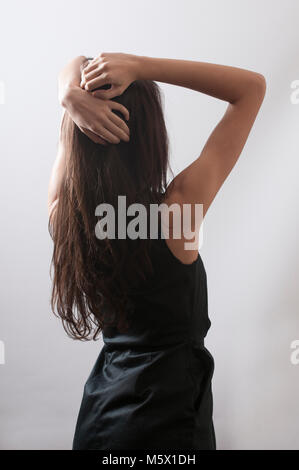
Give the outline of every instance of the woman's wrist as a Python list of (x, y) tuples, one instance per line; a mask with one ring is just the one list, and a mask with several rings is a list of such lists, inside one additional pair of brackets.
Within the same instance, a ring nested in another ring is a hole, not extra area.
[(135, 56), (134, 59), (134, 68), (136, 79), (141, 80), (155, 80), (154, 76), (155, 64), (155, 59), (150, 57), (144, 56)]

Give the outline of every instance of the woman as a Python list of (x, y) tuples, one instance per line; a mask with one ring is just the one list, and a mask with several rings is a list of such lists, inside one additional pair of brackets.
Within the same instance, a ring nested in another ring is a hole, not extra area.
[[(51, 232), (54, 242), (52, 308), (60, 316), (69, 335), (77, 339), (95, 338), (102, 332), (104, 345), (85, 385), (73, 443), (73, 449), (217, 449), (212, 417), (213, 404), (211, 382), (214, 366), (213, 358), (203, 344), (210, 325), (208, 314), (206, 274), (198, 249), (198, 231), (200, 226), (195, 209), (201, 203), (204, 217), (214, 198), (238, 159), (257, 115), (265, 94), (265, 78), (260, 74), (238, 68), (193, 61), (146, 57), (120, 53), (102, 53), (92, 61), (82, 57), (75, 58), (62, 72), (59, 79), (60, 102), (65, 109), (61, 130), (58, 154), (50, 179), (48, 200)], [(167, 184), (168, 143), (158, 85), (154, 81), (182, 86), (228, 102), (226, 112), (208, 139), (199, 157)], [(169, 220), (167, 236), (163, 218), (159, 218), (158, 232), (142, 238), (120, 236), (120, 226), (115, 236), (97, 236), (96, 225), (104, 214), (96, 209), (102, 202), (114, 207), (118, 216), (125, 214), (118, 206), (119, 195), (126, 196), (127, 205), (137, 203), (148, 209), (154, 204), (180, 208), (189, 203), (194, 246), (186, 248), (186, 242), (191, 240), (185, 231), (178, 238), (175, 233), (178, 223), (184, 229), (185, 222)]]

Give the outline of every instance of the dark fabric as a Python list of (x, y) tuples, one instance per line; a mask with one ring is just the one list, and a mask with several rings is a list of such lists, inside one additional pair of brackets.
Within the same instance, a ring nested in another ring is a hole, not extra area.
[(200, 254), (195, 262), (190, 265), (182, 264), (170, 251), (163, 237), (152, 241), (151, 256), (154, 268), (154, 274), (146, 284), (132, 292), (131, 297), (133, 307), (131, 313), (132, 319), (129, 333), (121, 334), (114, 328), (107, 328), (103, 333), (104, 345), (85, 385), (73, 442), (73, 449), (98, 449), (111, 450), (142, 449), (169, 450), (183, 449), (206, 450), (217, 449), (212, 418), (213, 404), (211, 381), (214, 370), (214, 359), (204, 345), (204, 339), (211, 324), (208, 315), (206, 272)]

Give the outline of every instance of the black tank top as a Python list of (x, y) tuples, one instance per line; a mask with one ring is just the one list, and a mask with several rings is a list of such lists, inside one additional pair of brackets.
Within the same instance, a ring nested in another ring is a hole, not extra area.
[(106, 328), (103, 332), (104, 345), (85, 385), (73, 443), (73, 449), (217, 449), (212, 417), (213, 403), (211, 381), (214, 369), (214, 359), (204, 345), (204, 339), (211, 325), (208, 314), (207, 281), (205, 269), (200, 254), (192, 264), (184, 264), (171, 252), (164, 238), (160, 236), (157, 240), (153, 240), (150, 252), (154, 270), (154, 274), (144, 286), (131, 292), (130, 297), (133, 306), (129, 330), (125, 333), (119, 333), (115, 327)]

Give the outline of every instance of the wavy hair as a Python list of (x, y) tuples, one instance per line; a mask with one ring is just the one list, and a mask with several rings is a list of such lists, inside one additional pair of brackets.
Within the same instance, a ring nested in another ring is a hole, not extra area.
[[(130, 301), (130, 291), (149, 276), (152, 270), (149, 252), (151, 239), (135, 239), (107, 238), (102, 240), (96, 237), (95, 227), (100, 218), (95, 216), (95, 208), (102, 203), (112, 204), (117, 218), (117, 203), (119, 195), (125, 195), (127, 204), (138, 203), (143, 204), (147, 209), (152, 203), (161, 204), (166, 191), (169, 162), (169, 143), (164, 119), (162, 101), (159, 87), (155, 82), (147, 80), (136, 80), (127, 88), (123, 94), (112, 99), (124, 105), (129, 110), (130, 118), (127, 124), (130, 129), (130, 141), (104, 145), (97, 144), (82, 133), (66, 111), (62, 123), (61, 136), (66, 155), (66, 168), (59, 190), (57, 203), (53, 209), (49, 221), (49, 230), (54, 243), (51, 263), (52, 283), (51, 306), (55, 315), (61, 318), (65, 330), (71, 338), (83, 340), (96, 339), (105, 326), (115, 326), (121, 331), (126, 331)], [(119, 111), (113, 110), (120, 118), (125, 119)]]

